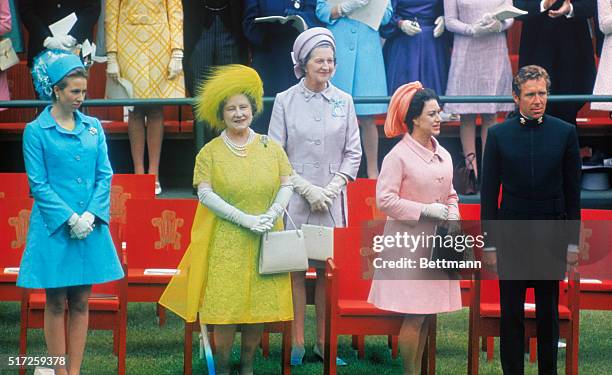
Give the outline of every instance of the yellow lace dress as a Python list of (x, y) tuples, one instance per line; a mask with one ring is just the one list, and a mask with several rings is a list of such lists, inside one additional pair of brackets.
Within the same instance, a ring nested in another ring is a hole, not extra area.
[[(258, 274), (258, 265), (261, 236), (228, 221), (221, 219), (200, 204), (196, 212), (192, 229), (191, 243), (179, 266), (179, 273), (173, 278), (160, 299), (160, 303), (189, 322), (195, 321), (198, 312), (201, 324), (226, 324), (255, 323), (293, 320), (291, 286), (289, 274), (265, 275)], [(247, 148), (247, 156), (243, 158), (235, 155), (227, 148), (219, 136), (205, 146), (197, 155), (193, 182), (195, 187), (202, 182), (210, 183), (214, 192), (230, 204), (249, 214), (263, 214), (273, 202), (280, 185), (280, 177), (290, 175), (292, 170), (286, 154), (278, 144), (264, 136), (258, 135)], [(278, 220), (274, 230), (282, 230), (282, 220)]]

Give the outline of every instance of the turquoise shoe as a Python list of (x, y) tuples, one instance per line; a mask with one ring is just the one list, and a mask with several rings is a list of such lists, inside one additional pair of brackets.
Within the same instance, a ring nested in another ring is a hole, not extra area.
[[(316, 356), (323, 361), (323, 355), (320, 351), (318, 345), (315, 344), (313, 351)], [(341, 357), (336, 357), (336, 365), (339, 366), (347, 366), (347, 362), (340, 358)]]
[(302, 365), (304, 354), (305, 356), (305, 348), (302, 346), (293, 346), (291, 350), (291, 356), (290, 363), (293, 367), (294, 366)]

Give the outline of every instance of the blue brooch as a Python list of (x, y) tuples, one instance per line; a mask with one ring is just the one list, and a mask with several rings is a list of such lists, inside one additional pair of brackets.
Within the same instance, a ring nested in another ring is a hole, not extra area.
[(92, 136), (96, 136), (98, 132), (96, 128), (95, 127), (91, 127), (89, 128), (89, 132)]
[(332, 106), (332, 116), (335, 117), (341, 117), (345, 116), (344, 109), (345, 104), (345, 100), (332, 98), (331, 100), (330, 98), (330, 103)]

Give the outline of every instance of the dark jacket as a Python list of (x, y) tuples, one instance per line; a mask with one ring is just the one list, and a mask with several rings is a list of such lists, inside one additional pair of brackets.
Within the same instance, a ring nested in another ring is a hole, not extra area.
[[(206, 8), (204, 0), (183, 0), (184, 24), (183, 32), (184, 38), (184, 43), (185, 61), (188, 61), (191, 54), (202, 33), (203, 30), (210, 28), (216, 14)], [(244, 9), (244, 0), (228, 0), (229, 5), (227, 9), (220, 11), (221, 19), (225, 27), (231, 32), (238, 42), (242, 44), (247, 48), (245, 39), (242, 29), (242, 24)]]
[[(483, 158), (481, 196), (481, 217), (485, 231), (489, 237), (486, 243), (497, 247), (500, 267), (509, 256), (505, 256), (499, 251), (511, 251), (513, 260), (521, 268), (527, 263), (534, 263), (534, 253), (545, 247), (550, 247), (558, 260), (564, 261), (567, 244), (578, 244), (579, 236), (580, 204), (580, 176), (581, 166), (576, 129), (571, 124), (546, 114), (541, 125), (533, 121), (522, 126), (518, 116), (510, 118), (505, 121), (490, 128)], [(562, 236), (556, 235), (551, 238), (543, 235), (545, 231), (561, 231)], [(563, 264), (554, 267), (557, 274), (564, 271)], [(498, 198), (501, 185), (502, 191), (501, 203), (498, 208)], [(518, 255), (522, 250), (528, 258), (522, 259)], [(496, 224), (494, 220), (506, 220)]]
[(29, 38), (27, 49), (28, 65), (31, 66), (33, 58), (37, 55), (44, 49), (43, 44), (45, 38), (51, 36), (48, 25), (53, 23), (69, 15), (74, 11), (78, 19), (76, 23), (69, 34), (77, 40), (77, 43), (81, 43), (87, 39), (91, 42), (94, 42), (93, 33), (93, 28), (97, 21), (100, 13), (100, 0), (18, 0), (18, 7), (21, 18), (28, 32)]
[[(564, 16), (553, 18), (549, 17), (547, 12), (540, 12), (540, 0), (514, 0), (513, 5), (530, 13), (517, 19), (522, 21), (522, 27), (519, 54), (519, 67), (533, 64), (541, 66), (546, 69), (550, 76), (552, 83), (551, 94), (591, 94), (593, 89), (596, 74), (592, 42), (587, 20), (596, 14), (596, 0), (573, 0), (574, 18), (568, 18)], [(584, 103), (563, 103), (559, 105), (550, 103), (548, 113), (555, 116), (561, 116), (564, 120), (575, 123), (575, 115)], [(573, 107), (574, 115), (561, 115), (566, 111), (568, 106)], [(558, 9), (564, 0), (558, 0), (550, 9)]]

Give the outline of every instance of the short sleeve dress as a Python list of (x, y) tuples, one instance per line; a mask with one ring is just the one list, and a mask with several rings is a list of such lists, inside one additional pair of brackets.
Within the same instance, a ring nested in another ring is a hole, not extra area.
[[(194, 321), (198, 312), (201, 324), (224, 324), (257, 323), (293, 320), (293, 313), (290, 274), (262, 275), (258, 274), (258, 265), (261, 236), (235, 224), (220, 218), (203, 206), (199, 204), (192, 229), (192, 241), (179, 266), (180, 273), (174, 277), (159, 302), (189, 322)], [(257, 135), (247, 149), (247, 157), (238, 157), (231, 152), (219, 136), (207, 144), (197, 155), (193, 182), (195, 187), (202, 182), (208, 182), (215, 193), (227, 202), (246, 213), (255, 215), (265, 213), (273, 202), (280, 187), (280, 177), (292, 174), (292, 168), (282, 148), (266, 136)], [(274, 230), (282, 230), (282, 220), (278, 220)]]

